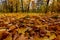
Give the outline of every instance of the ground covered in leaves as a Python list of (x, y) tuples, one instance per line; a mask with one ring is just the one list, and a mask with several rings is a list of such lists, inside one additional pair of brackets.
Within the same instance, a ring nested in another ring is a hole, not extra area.
[(1, 14), (0, 17), (0, 40), (60, 40), (60, 14), (49, 13), (47, 14)]

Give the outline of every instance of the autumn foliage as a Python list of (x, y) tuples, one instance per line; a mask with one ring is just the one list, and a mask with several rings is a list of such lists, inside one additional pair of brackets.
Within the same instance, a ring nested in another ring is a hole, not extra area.
[[(47, 39), (52, 40), (60, 40), (60, 14), (53, 13), (43, 14), (32, 14), (34, 13), (28, 14), (20, 14), (16, 13), (18, 14), (1, 14), (0, 17), (0, 40), (43, 40), (41, 39), (45, 40), (49, 40)], [(13, 15), (13, 16), (12, 17), (12, 15)]]

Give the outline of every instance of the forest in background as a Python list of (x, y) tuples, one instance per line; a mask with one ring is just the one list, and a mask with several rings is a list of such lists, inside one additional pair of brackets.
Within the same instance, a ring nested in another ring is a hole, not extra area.
[(41, 12), (45, 13), (50, 12), (60, 12), (60, 0), (0, 0), (1, 1), (0, 4), (0, 12), (5, 12), (7, 13), (10, 12), (8, 13), (17, 12), (15, 13), (20, 12), (34, 12), (38, 13)]

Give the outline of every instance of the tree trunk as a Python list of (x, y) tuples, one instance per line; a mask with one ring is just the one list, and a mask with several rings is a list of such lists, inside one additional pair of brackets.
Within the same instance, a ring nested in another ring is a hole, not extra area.
[(18, 4), (16, 2), (16, 14), (18, 11)]
[(45, 13), (49, 12), (48, 11), (49, 1), (51, 0), (47, 0), (46, 10)]
[(28, 7), (27, 11), (29, 12), (30, 5), (30, 1), (32, 0), (29, 0)]
[(21, 0), (22, 10), (23, 13), (24, 11), (23, 4), (23, 0)]
[(12, 5), (10, 7), (10, 11), (12, 14), (13, 10), (13, 3), (11, 2)]
[[(3, 13), (3, 7), (2, 5), (1, 10)], [(1, 0), (1, 4), (2, 2), (2, 0)]]

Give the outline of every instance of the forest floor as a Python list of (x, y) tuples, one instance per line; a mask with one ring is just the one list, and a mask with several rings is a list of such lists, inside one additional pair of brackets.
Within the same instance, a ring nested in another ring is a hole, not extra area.
[(33, 16), (47, 16), (45, 17), (49, 16), (53, 16), (56, 15), (60, 16), (60, 13), (0, 13), (0, 16), (15, 16), (19, 18), (19, 17), (23, 17), (28, 15)]
[(45, 13), (47, 14), (43, 13), (1, 13), (0, 16), (0, 40), (60, 40), (60, 14), (58, 13)]

